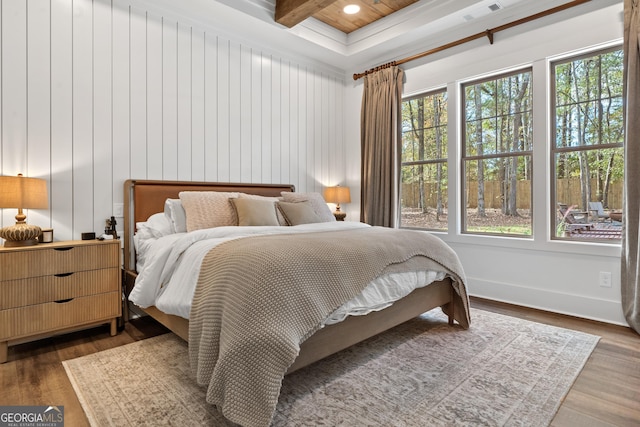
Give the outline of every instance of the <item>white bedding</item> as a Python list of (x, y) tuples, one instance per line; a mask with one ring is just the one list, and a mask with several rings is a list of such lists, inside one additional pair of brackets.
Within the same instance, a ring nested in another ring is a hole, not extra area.
[[(355, 222), (324, 222), (290, 227), (278, 226), (259, 226), (243, 227), (239, 226), (219, 227), (183, 233), (170, 234), (160, 237), (151, 237), (136, 243), (137, 250), (145, 253), (138, 253), (138, 259), (145, 262), (137, 264), (139, 273), (129, 299), (135, 304), (144, 308), (155, 305), (161, 311), (188, 319), (202, 259), (215, 246), (228, 240), (263, 234), (277, 234), (319, 232), (370, 227), (366, 224)], [(324, 325), (340, 322), (349, 315), (363, 315), (386, 308), (395, 301), (407, 295), (415, 289), (444, 278), (444, 271), (419, 271), (419, 272), (387, 274), (370, 283), (361, 295), (346, 303), (325, 320)], [(335, 243), (348, 245), (348, 241)]]

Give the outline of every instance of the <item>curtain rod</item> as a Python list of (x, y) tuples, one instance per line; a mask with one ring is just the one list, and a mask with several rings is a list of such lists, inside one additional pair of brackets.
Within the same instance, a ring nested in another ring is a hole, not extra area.
[(474, 40), (487, 37), (492, 45), (494, 41), (494, 34), (501, 31), (529, 22), (579, 5), (592, 0), (575, 0), (570, 2), (508, 23), (452, 42), (446, 44), (435, 48), (406, 58), (394, 61), (375, 67), (364, 72), (353, 75), (353, 79), (357, 80), (367, 75), (382, 69), (388, 68), (395, 65), (399, 65), (439, 52), (457, 46), (461, 45)]

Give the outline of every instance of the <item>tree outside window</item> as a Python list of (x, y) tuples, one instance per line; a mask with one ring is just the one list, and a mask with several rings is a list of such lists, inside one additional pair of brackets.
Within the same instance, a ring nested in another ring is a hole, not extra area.
[(532, 71), (528, 69), (484, 80), (466, 83), (462, 86), (463, 104), (463, 123), (462, 170), (463, 178), (462, 229), (463, 233), (486, 234), (521, 237), (532, 235), (532, 180), (532, 125)]
[(447, 193), (448, 189), (447, 168), (447, 92), (443, 90), (421, 95), (403, 100), (402, 107), (402, 150), (401, 173), (401, 227), (420, 228), (434, 230), (447, 230)]
[[(624, 152), (623, 148), (624, 132), (622, 88), (623, 60), (623, 50), (616, 49), (559, 61), (552, 64), (553, 82), (553, 113), (554, 131), (552, 140), (553, 204), (555, 223), (551, 233), (554, 238), (581, 239), (619, 239), (623, 220), (621, 212), (622, 204)], [(558, 207), (571, 209), (568, 219)], [(595, 208), (601, 208), (599, 215)]]

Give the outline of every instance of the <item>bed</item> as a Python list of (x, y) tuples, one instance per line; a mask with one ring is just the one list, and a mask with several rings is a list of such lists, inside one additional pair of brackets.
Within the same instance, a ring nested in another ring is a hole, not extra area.
[[(456, 321), (464, 328), (469, 327), (469, 311), (463, 273), (458, 270), (456, 274), (441, 275), (427, 286), (417, 288), (388, 307), (362, 316), (348, 316), (344, 320), (315, 329), (300, 339), (293, 362), (285, 365), (286, 374), (292, 372), (404, 322), (436, 307), (441, 307), (449, 317), (450, 324)], [(181, 192), (200, 192), (237, 193), (266, 197), (280, 197), (282, 192), (293, 193), (295, 189), (292, 185), (189, 182), (172, 181), (129, 180), (124, 183), (124, 208), (125, 212), (124, 235), (124, 280), (125, 290), (129, 295), (137, 279), (137, 256), (134, 246), (135, 224), (144, 223), (153, 215), (164, 211), (166, 199), (178, 199)], [(210, 333), (207, 327), (202, 327), (201, 314), (195, 322), (178, 315), (165, 313), (154, 305), (147, 305), (143, 310), (183, 339), (189, 341), (191, 328), (191, 338), (190, 347), (196, 345), (194, 337), (198, 337), (199, 354), (202, 355), (201, 336)], [(218, 405), (227, 418), (242, 425), (268, 425), (261, 421), (267, 420), (270, 406), (276, 407), (273, 398), (266, 405), (268, 411), (261, 414), (242, 414), (245, 404), (228, 406)], [(300, 233), (307, 238), (320, 238), (320, 234), (332, 235), (343, 231), (328, 228), (324, 233)], [(290, 234), (283, 235), (259, 237), (259, 239), (291, 239)], [(237, 239), (233, 244), (246, 244), (250, 239)], [(278, 227), (278, 233), (290, 233), (285, 227)], [(374, 231), (384, 234), (393, 233), (390, 229)], [(207, 351), (219, 354), (220, 346)], [(357, 236), (360, 230), (344, 231)], [(195, 323), (199, 324), (198, 335), (194, 335)], [(207, 257), (214, 264), (219, 258)], [(242, 354), (257, 353), (245, 349)], [(280, 384), (272, 381), (267, 388)], [(192, 362), (197, 363), (196, 356), (192, 355)], [(203, 293), (196, 291), (197, 300)], [(247, 246), (237, 250), (247, 251)], [(254, 360), (251, 365), (261, 365)], [(338, 227), (329, 223), (326, 227)], [(199, 313), (194, 308), (192, 313)]]

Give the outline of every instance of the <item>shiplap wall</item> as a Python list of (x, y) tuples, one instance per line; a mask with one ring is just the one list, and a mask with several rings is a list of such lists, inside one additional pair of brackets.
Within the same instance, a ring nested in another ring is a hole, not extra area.
[[(140, 10), (126, 0), (0, 0), (1, 63), (0, 84), (0, 174), (42, 177), (49, 182), (50, 209), (28, 211), (28, 222), (45, 227), (53, 226), (55, 240), (77, 239), (83, 231), (102, 231), (105, 219), (112, 215), (113, 204), (122, 202), (122, 184), (126, 178), (233, 182), (294, 183), (298, 191), (321, 191), (323, 186), (339, 183), (344, 179), (343, 103), (344, 79), (306, 64), (304, 59), (284, 58), (217, 34), (215, 28), (201, 28), (154, 10)], [(3, 209), (2, 225), (14, 223), (15, 210)]]

